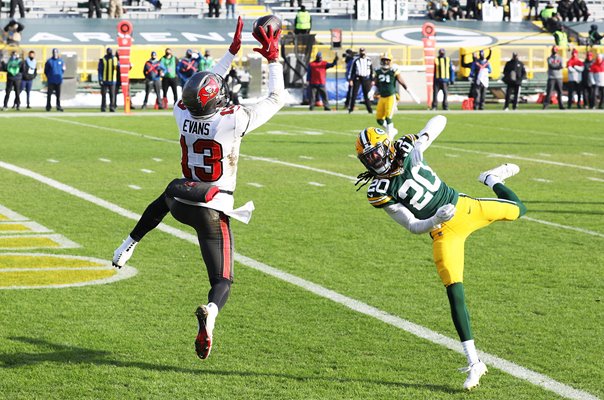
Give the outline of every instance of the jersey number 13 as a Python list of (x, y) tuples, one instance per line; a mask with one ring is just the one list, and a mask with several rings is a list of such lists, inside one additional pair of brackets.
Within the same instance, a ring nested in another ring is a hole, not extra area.
[(219, 180), (223, 173), (223, 169), (222, 160), (223, 156), (221, 144), (213, 140), (203, 139), (197, 139), (190, 147), (193, 153), (200, 155), (201, 162), (193, 167), (193, 172), (189, 165), (189, 149), (186, 143), (184, 135), (180, 137), (180, 142), (182, 153), (181, 163), (183, 176), (189, 179), (194, 179), (195, 177), (201, 181), (208, 182), (213, 182)]

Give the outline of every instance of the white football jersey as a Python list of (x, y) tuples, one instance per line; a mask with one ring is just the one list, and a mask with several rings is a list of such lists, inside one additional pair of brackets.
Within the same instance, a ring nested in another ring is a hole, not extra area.
[(220, 193), (216, 195), (212, 201), (200, 205), (222, 211), (229, 215), (233, 208), (234, 202), (233, 195), (236, 185), (238, 164), (241, 141), (245, 134), (252, 131), (266, 122), (283, 106), (282, 91), (282, 68), (280, 64), (274, 63), (269, 66), (269, 77), (280, 81), (267, 97), (251, 106), (231, 106), (220, 109), (213, 115), (206, 118), (193, 118), (181, 100), (174, 107), (173, 114), (180, 133), (181, 159), (182, 173), (185, 178), (206, 182), (216, 186), (220, 189)]

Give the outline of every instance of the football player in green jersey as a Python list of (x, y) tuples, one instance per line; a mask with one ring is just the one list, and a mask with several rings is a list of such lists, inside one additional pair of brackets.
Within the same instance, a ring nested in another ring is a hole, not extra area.
[(374, 81), (380, 96), (377, 107), (376, 119), (378, 124), (384, 127), (388, 134), (391, 141), (397, 133), (392, 120), (394, 113), (397, 108), (398, 97), (397, 81), (407, 91), (407, 86), (403, 79), (399, 70), (391, 65), (392, 56), (388, 53), (381, 54), (381, 67), (375, 71)]
[(481, 377), (487, 372), (487, 367), (478, 357), (474, 342), (464, 295), (463, 278), (465, 240), (471, 233), (496, 221), (514, 221), (526, 212), (526, 208), (514, 192), (504, 185), (504, 180), (518, 173), (519, 167), (513, 164), (505, 164), (480, 174), (477, 180), (493, 189), (498, 198), (478, 199), (462, 194), (442, 181), (423, 160), (423, 153), (445, 128), (446, 120), (445, 116), (436, 116), (416, 135), (407, 135), (393, 143), (382, 129), (368, 128), (359, 133), (356, 143), (357, 156), (367, 170), (359, 176), (357, 183), (369, 183), (367, 196), (371, 205), (385, 210), (391, 218), (414, 234), (429, 233), (433, 243), (433, 255), (439, 275), (446, 289), (454, 324), (469, 364), (463, 371), (469, 373), (463, 387), (468, 390), (478, 386)]

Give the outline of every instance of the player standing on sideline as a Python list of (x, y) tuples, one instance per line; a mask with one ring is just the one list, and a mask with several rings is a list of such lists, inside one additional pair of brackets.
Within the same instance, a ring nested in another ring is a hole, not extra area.
[(436, 116), (416, 135), (408, 135), (392, 143), (383, 129), (367, 128), (360, 133), (356, 142), (357, 156), (368, 170), (358, 176), (357, 184), (370, 182), (367, 193), (368, 201), (375, 207), (384, 209), (392, 219), (416, 235), (429, 232), (433, 242), (433, 254), (439, 276), (445, 286), (450, 305), (452, 318), (468, 362), (468, 367), (462, 370), (468, 374), (463, 387), (469, 390), (479, 385), (479, 380), (487, 371), (487, 367), (478, 357), (473, 338), (464, 292), (463, 280), (465, 240), (471, 233), (496, 221), (514, 221), (526, 212), (526, 208), (514, 192), (504, 185), (504, 180), (519, 173), (519, 166), (512, 164), (505, 164), (480, 174), (477, 180), (493, 189), (498, 198), (477, 199), (461, 194), (444, 183), (423, 160), (423, 153), (445, 128), (446, 120), (445, 116)]
[[(198, 357), (205, 360), (210, 354), (213, 330), (218, 313), (227, 301), (233, 277), (233, 243), (229, 215), (245, 223), (249, 222), (253, 208), (252, 201), (237, 209), (233, 209), (239, 149), (243, 136), (264, 124), (283, 106), (283, 96), (284, 86), (282, 65), (278, 62), (280, 29), (274, 33), (270, 27), (268, 34), (261, 28), (261, 36), (253, 35), (263, 47), (254, 49), (268, 60), (269, 66), (268, 86), (269, 96), (249, 107), (239, 106), (224, 107), (228, 101), (224, 77), (240, 47), (243, 22), (239, 16), (235, 34), (228, 52), (220, 59), (211, 72), (205, 71), (193, 75), (183, 89), (182, 99), (174, 106), (174, 116), (180, 132), (180, 143), (182, 151), (182, 173), (186, 179), (175, 182), (180, 193), (171, 192), (170, 187), (149, 205), (131, 233), (114, 253), (113, 264), (120, 269), (130, 259), (137, 244), (150, 231), (156, 227), (169, 211), (179, 222), (189, 225), (196, 230), (201, 251), (207, 269), (211, 287), (208, 296), (208, 304), (199, 306), (195, 312), (199, 325), (195, 346)], [(187, 193), (202, 192), (193, 199)]]
[(394, 127), (392, 118), (397, 107), (398, 97), (397, 81), (407, 91), (407, 86), (398, 69), (391, 66), (392, 56), (388, 53), (383, 53), (381, 57), (381, 67), (375, 71), (374, 81), (380, 95), (380, 97), (377, 105), (376, 116), (377, 123), (384, 127), (391, 141), (398, 132)]

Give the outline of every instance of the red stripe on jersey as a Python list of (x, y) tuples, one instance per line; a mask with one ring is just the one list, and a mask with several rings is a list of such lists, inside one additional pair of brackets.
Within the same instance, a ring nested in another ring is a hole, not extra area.
[(223, 241), (223, 279), (230, 279), (231, 269), (231, 241), (228, 223), (227, 222), (227, 217), (223, 214), (221, 214), (220, 221), (220, 227), (222, 235)]

